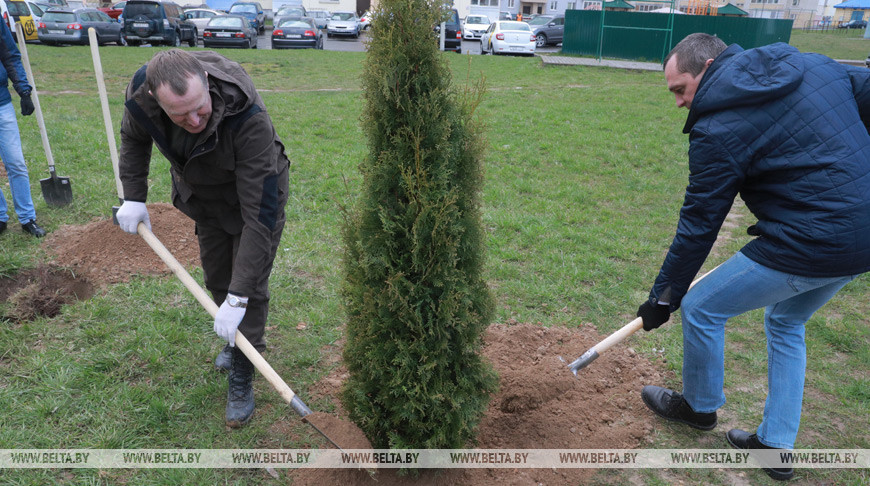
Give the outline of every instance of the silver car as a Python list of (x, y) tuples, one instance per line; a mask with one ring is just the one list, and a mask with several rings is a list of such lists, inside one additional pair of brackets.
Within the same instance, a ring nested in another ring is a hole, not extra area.
[(356, 38), (359, 37), (360, 29), (360, 22), (355, 12), (343, 11), (337, 11), (339, 12), (334, 12), (327, 23), (327, 37), (338, 35), (352, 36)]
[(88, 45), (89, 41), (88, 32), (89, 27), (95, 29), (99, 46), (110, 42), (125, 46), (126, 40), (121, 34), (121, 24), (104, 13), (92, 8), (71, 9), (67, 8), (52, 8), (45, 12), (37, 30), (38, 37), (40, 42), (47, 45), (72, 44)]
[(199, 39), (202, 39), (202, 34), (212, 17), (221, 15), (225, 15), (225, 13), (216, 10), (203, 8), (195, 8), (193, 9), (189, 9), (185, 11), (184, 16), (192, 23), (196, 26)]

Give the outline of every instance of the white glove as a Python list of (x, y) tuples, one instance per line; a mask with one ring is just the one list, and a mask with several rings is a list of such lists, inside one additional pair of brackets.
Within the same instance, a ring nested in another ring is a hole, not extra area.
[[(246, 307), (241, 306), (236, 307), (232, 306), (226, 300), (220, 307), (215, 317), (214, 326), (214, 330), (218, 336), (227, 341), (231, 347), (235, 347), (235, 334), (246, 312)], [(228, 297), (234, 297), (245, 306), (246, 306), (249, 298), (234, 296), (228, 293)]]
[(144, 222), (149, 231), (151, 230), (150, 218), (145, 203), (133, 201), (125, 201), (117, 211), (116, 217), (122, 230), (128, 233), (134, 234), (138, 234), (137, 227), (139, 222)]

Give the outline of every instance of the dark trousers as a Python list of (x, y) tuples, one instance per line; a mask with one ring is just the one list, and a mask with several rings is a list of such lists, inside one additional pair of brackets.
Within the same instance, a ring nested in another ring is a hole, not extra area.
[[(206, 287), (211, 293), (216, 304), (220, 306), (226, 298), (232, 278), (233, 265), (239, 246), (241, 234), (230, 234), (218, 226), (213, 226), (196, 222), (196, 231), (199, 243), (201, 263), (204, 273)], [(270, 275), (284, 225), (283, 220), (276, 225), (272, 235), (272, 244), (270, 257), (260, 276), (251, 295), (247, 295), (249, 299), (245, 315), (238, 329), (260, 353), (266, 349), (264, 334), (267, 319), (270, 295), (268, 285)]]

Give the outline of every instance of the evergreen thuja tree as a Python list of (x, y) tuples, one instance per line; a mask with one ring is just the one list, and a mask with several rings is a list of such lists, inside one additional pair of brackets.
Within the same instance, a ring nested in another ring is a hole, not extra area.
[(497, 385), (497, 375), (479, 354), (483, 333), (493, 314), (493, 302), (482, 276), (485, 248), (480, 206), (483, 142), (475, 111), (483, 94), (483, 82), (459, 92), (451, 87), (451, 75), (432, 28), (446, 16), (442, 4), (419, 0), (381, 0), (373, 21), (362, 81), (365, 101), (362, 123), (370, 151), (360, 167), (363, 178), (361, 195), (353, 206), (345, 210), (343, 297), (348, 315), (347, 340), (343, 357), (350, 374), (342, 393), (342, 402), (376, 448), (461, 448), (471, 439)]

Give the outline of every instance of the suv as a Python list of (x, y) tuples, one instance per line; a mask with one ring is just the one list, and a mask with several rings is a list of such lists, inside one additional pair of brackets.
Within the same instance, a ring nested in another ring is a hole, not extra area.
[(527, 22), (536, 38), (536, 47), (544, 47), (549, 44), (557, 44), (563, 41), (565, 18), (564, 14), (547, 14), (545, 15), (539, 15)]
[[(455, 9), (449, 9), (449, 15), (444, 22), (444, 26), (445, 30), (444, 35), (444, 51), (454, 51), (457, 53), (461, 53), (462, 30), (458, 15), (458, 11)], [(435, 31), (440, 37), (440, 30), (441, 24), (435, 25)]]
[(238, 15), (244, 17), (249, 20), (256, 29), (259, 34), (263, 34), (265, 30), (265, 14), (260, 2), (234, 2), (227, 13)]
[(159, 0), (129, 0), (124, 7), (122, 34), (126, 39), (128, 45), (135, 46), (145, 43), (153, 45), (163, 45), (177, 46), (186, 41), (190, 47), (195, 47), (197, 40), (196, 26), (184, 18), (182, 8), (174, 2)]

